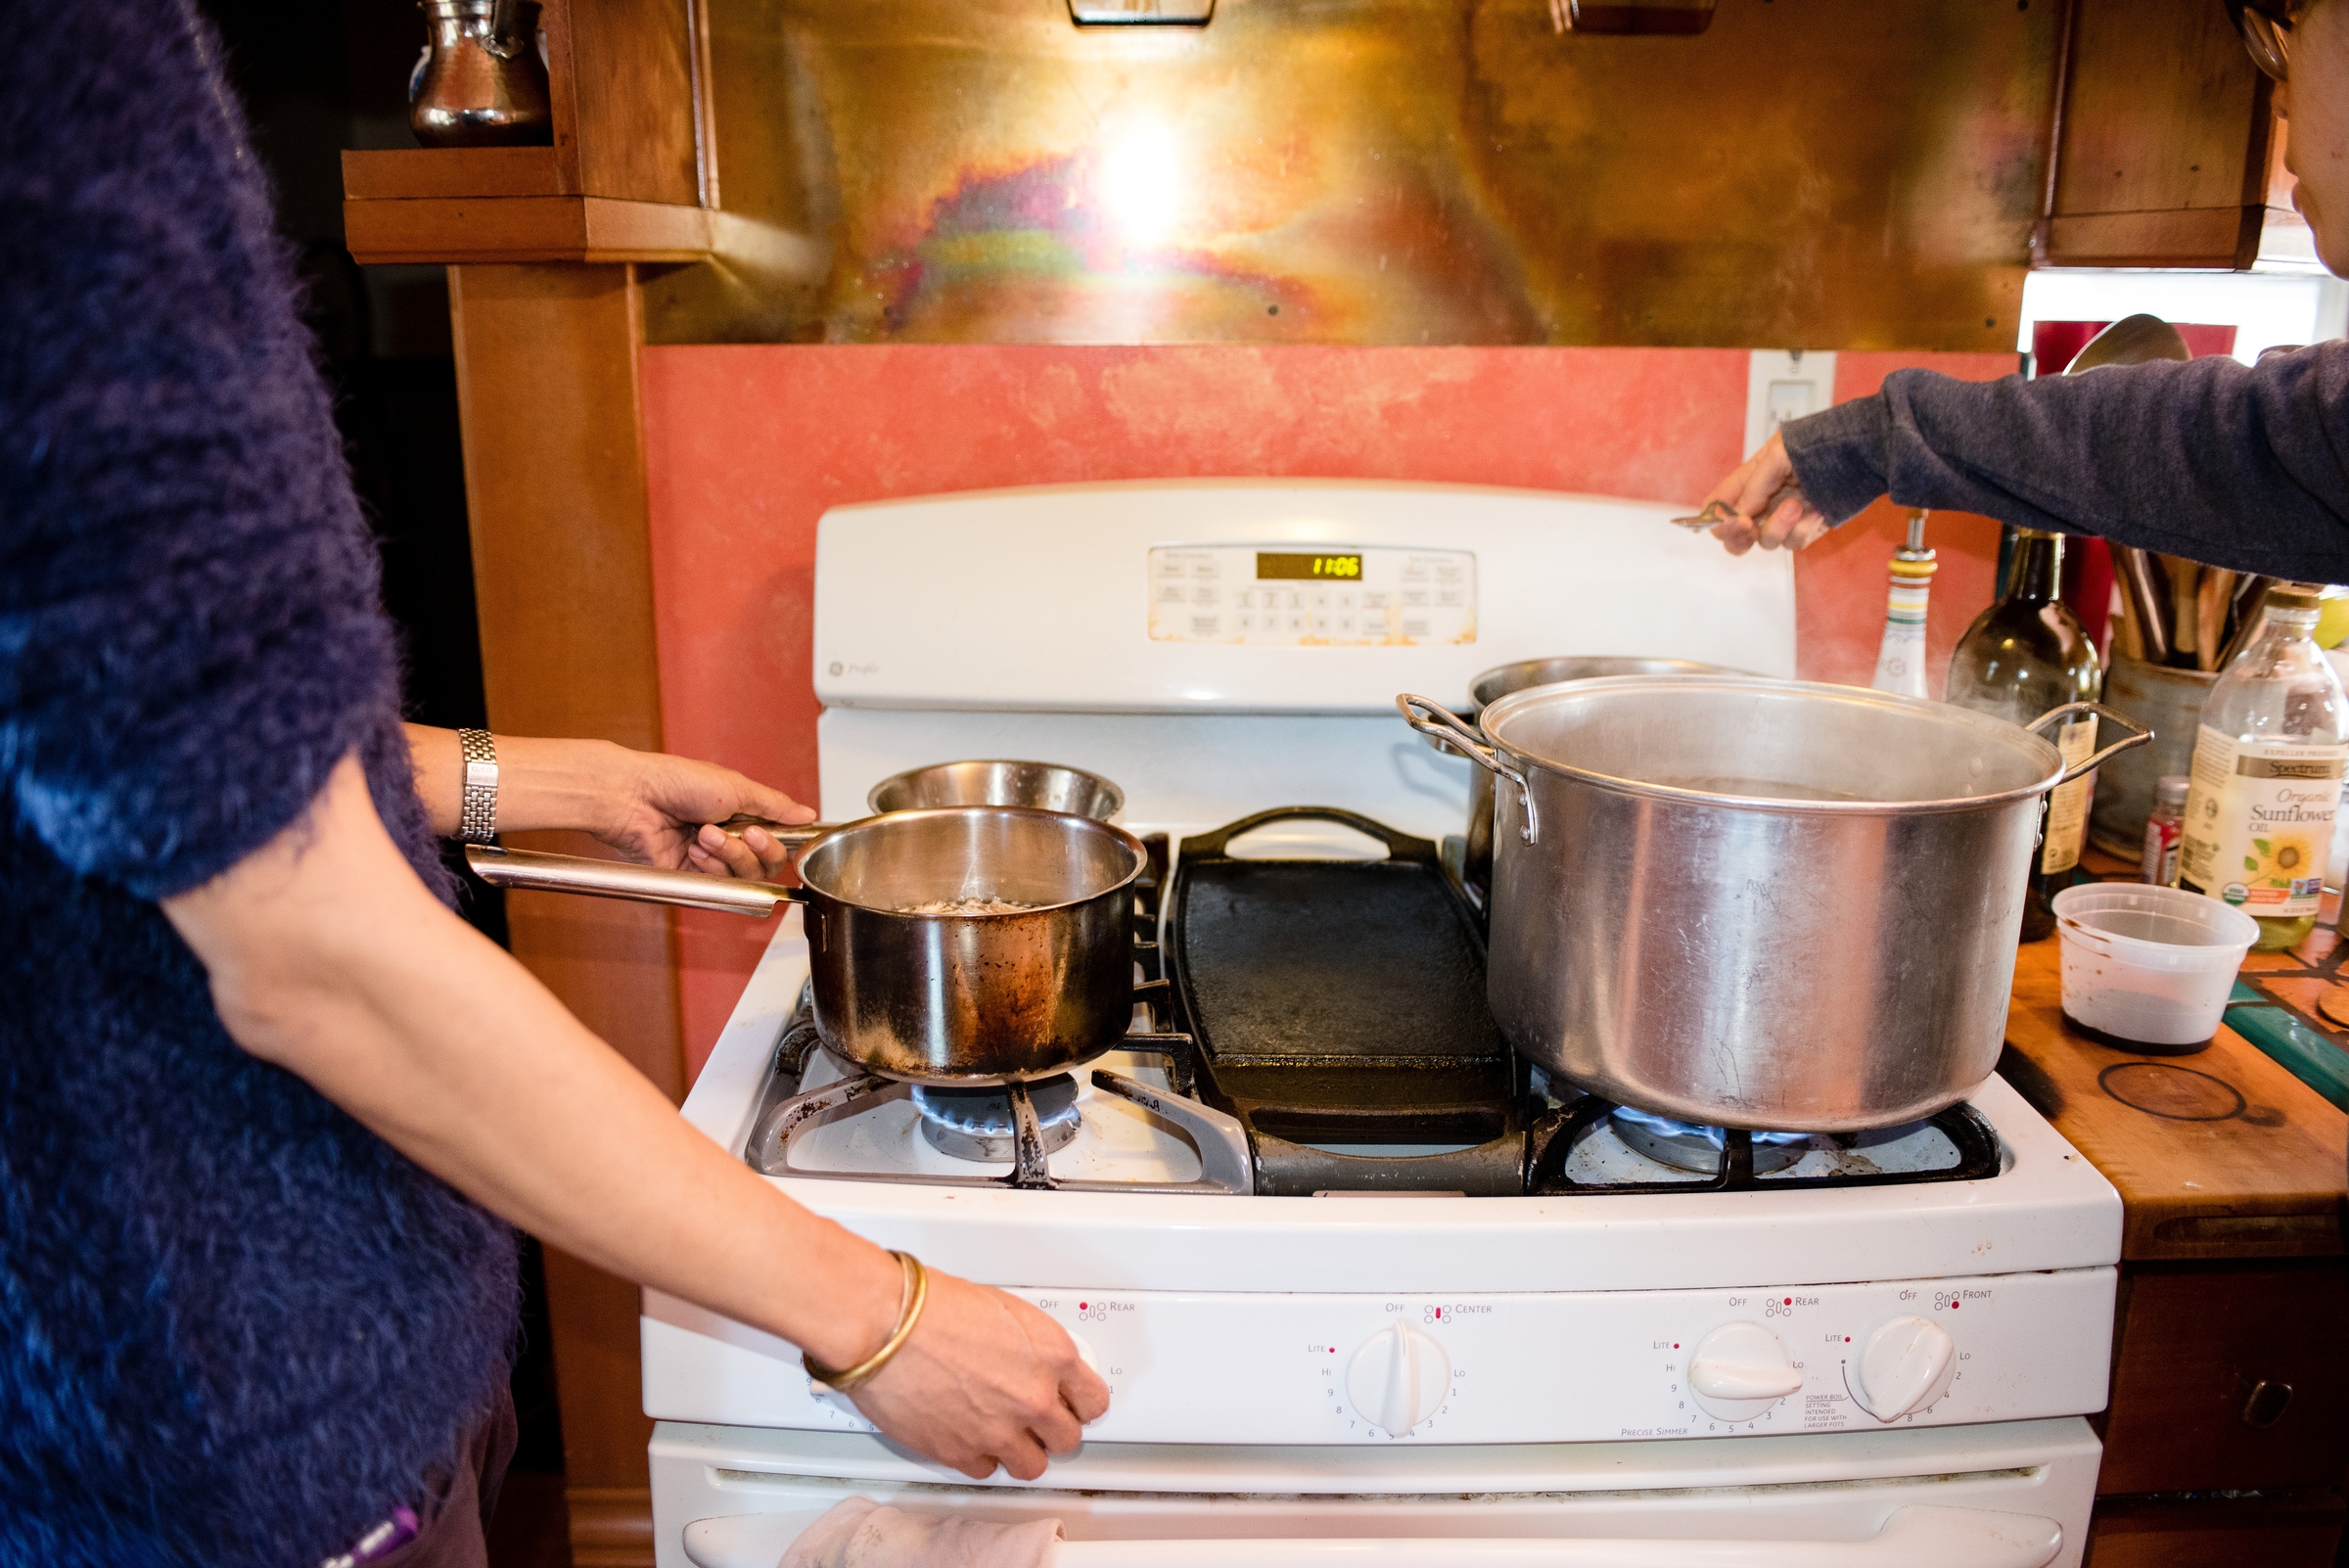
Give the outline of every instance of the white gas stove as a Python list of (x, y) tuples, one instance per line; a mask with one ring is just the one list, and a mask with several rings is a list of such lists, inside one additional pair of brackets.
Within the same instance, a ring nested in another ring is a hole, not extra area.
[[(1214, 1108), (1184, 1048), (1142, 1038), (1036, 1099), (1054, 1150), (1018, 1168), (984, 1122), (947, 1130), (904, 1089), (830, 1104), (849, 1080), (796, 1024), (807, 966), (796, 911), (785, 918), (685, 1106), (687, 1120), (812, 1209), (930, 1264), (1021, 1293), (1078, 1334), (1114, 1391), (1110, 1411), (1037, 1483), (971, 1482), (882, 1442), (848, 1404), (812, 1390), (790, 1345), (650, 1292), (642, 1326), (660, 1562), (769, 1568), (796, 1530), (845, 1496), (1067, 1524), (1066, 1564), (1299, 1563), (1372, 1550), (1384, 1562), (2076, 1564), (2092, 1500), (2098, 1449), (2082, 1416), (2104, 1405), (2121, 1215), (2117, 1193), (2001, 1080), (1941, 1120), (1859, 1138), (1731, 1139), (1727, 1169), (1696, 1133), (1604, 1107), (1504, 1062), (1501, 1130), (1365, 1146)], [(1319, 816), (1279, 817), (1224, 846), (1205, 830), (1299, 802), (1359, 813), (1397, 845), (1461, 831), (1467, 764), (1429, 751), (1392, 713), (1398, 690), (1459, 699), (1476, 670), (1520, 658), (1583, 653), (1673, 656), (1790, 674), (1793, 584), (1785, 556), (1735, 560), (1663, 523), (1674, 509), (1587, 498), (1451, 488), (1230, 483), (1052, 489), (836, 509), (819, 534), (816, 639), (824, 814), (852, 817), (879, 777), (954, 757), (1026, 757), (1093, 768), (1126, 788), (1129, 829), (1163, 837), (1177, 874), (1186, 838), (1231, 855), (1305, 866), (1389, 855), (1388, 844)], [(1455, 1169), (1431, 1190), (1397, 1190), (1396, 1171)], [(1158, 1002), (1137, 1013), (1137, 1034), (1171, 1025)]]

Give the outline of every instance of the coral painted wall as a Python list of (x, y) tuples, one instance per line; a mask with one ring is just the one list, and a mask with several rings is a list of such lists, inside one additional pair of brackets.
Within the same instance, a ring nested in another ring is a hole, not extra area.
[[(816, 776), (810, 640), (815, 523), (833, 504), (1008, 485), (1176, 477), (1386, 478), (1596, 492), (1679, 502), (1696, 499), (1740, 458), (1748, 356), (1740, 349), (1220, 346), (718, 346), (647, 347), (642, 365), (665, 738), (671, 751), (717, 760), (811, 800)], [(1806, 678), (1865, 683), (1880, 635), (1886, 561), (1906, 515), (1882, 503), (1797, 558), (1798, 662)], [(689, 911), (678, 916), (689, 1065), (697, 1073), (772, 927)], [(1996, 526), (1954, 516), (1937, 519), (1928, 536), (1943, 558), (1928, 630), (1937, 666), (1991, 594)], [(1837, 364), (1837, 400), (1871, 393), (1891, 368), (1918, 363), (1975, 380), (2011, 372), (2011, 355), (1842, 354)]]

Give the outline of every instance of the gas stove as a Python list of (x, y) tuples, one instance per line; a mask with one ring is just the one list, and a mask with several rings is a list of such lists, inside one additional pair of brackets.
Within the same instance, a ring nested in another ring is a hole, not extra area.
[[(1862, 1135), (1813, 1136), (1690, 1128), (1592, 1099), (1515, 1059), (1482, 1006), (1482, 930), (1440, 848), (1466, 818), (1465, 764), (1424, 748), (1387, 707), (1397, 689), (1449, 691), (1508, 659), (1573, 653), (1672, 655), (1790, 673), (1792, 608), (1784, 561), (1734, 560), (1663, 525), (1672, 507), (1456, 489), (1189, 484), (951, 497), (834, 511), (819, 537), (816, 623), (826, 814), (902, 767), (958, 757), (1032, 757), (1095, 769), (1126, 787), (1128, 828), (1153, 842), (1133, 1032), (1066, 1077), (1005, 1090), (921, 1090), (850, 1072), (824, 1053), (806, 1013), (806, 955), (796, 909), (784, 918), (683, 1109), (689, 1122), (807, 1207), (933, 1266), (1018, 1292), (1074, 1333), (1112, 1386), (1111, 1410), (1038, 1483), (973, 1482), (898, 1451), (805, 1372), (792, 1346), (655, 1292), (645, 1295), (644, 1365), (661, 1563), (768, 1568), (799, 1527), (846, 1495), (991, 1518), (1062, 1517), (1073, 1565), (1177, 1561), (1186, 1541), (1226, 1563), (1301, 1563), (1337, 1539), (1377, 1541), (1388, 1562), (1542, 1562), (1538, 1542), (1581, 1541), (1584, 1561), (2077, 1563), (2098, 1450), (2082, 1416), (2103, 1407), (2120, 1234), (2118, 1195), (1999, 1078), (1937, 1119)], [(1400, 592), (1450, 569), (1449, 640), (1317, 641), (1310, 599), (1297, 631), (1230, 628), (1253, 544), (1286, 571), (1319, 558)], [(1652, 605), (1686, 604), (1686, 630), (1659, 636)]]
[[(1036, 1189), (1328, 1196), (1388, 1190), (1465, 1196), (1801, 1190), (1991, 1178), (2001, 1170), (1998, 1135), (1982, 1113), (1961, 1104), (1924, 1122), (1853, 1135), (1701, 1128), (1586, 1094), (1511, 1058), (1485, 1006), (1482, 915), (1436, 847), (1339, 808), (1291, 807), (1179, 838), (1184, 853), (1169, 899), (1169, 835), (1150, 835), (1151, 867), (1134, 889), (1141, 994), (1129, 1035), (1080, 1070), (1031, 1084), (963, 1088), (901, 1084), (866, 1075), (823, 1051), (806, 992), (783, 1031), (745, 1154), (761, 1175)], [(1319, 858), (1301, 851), (1296, 826), (1334, 823), (1385, 850), (1380, 859)], [(1289, 830), (1281, 853), (1249, 855), (1254, 835)]]

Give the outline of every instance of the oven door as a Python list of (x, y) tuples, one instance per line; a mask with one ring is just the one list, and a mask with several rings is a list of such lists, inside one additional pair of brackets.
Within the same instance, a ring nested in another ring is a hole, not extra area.
[(870, 1437), (660, 1423), (652, 1448), (658, 1561), (662, 1568), (774, 1568), (785, 1546), (812, 1520), (844, 1499), (862, 1496), (900, 1508), (1008, 1522), (1057, 1517), (1066, 1534), (1057, 1568), (1303, 1568), (1341, 1561), (1398, 1568), (2074, 1568), (2081, 1560), (2099, 1450), (2085, 1421), (2065, 1418), (1969, 1427), (1675, 1442), (1359, 1450), (1267, 1449), (1092, 1444), (1036, 1484), (972, 1483), (907, 1459)]

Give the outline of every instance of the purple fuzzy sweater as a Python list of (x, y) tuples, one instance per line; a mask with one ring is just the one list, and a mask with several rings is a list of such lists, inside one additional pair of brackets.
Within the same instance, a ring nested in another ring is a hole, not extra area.
[(207, 880), (295, 822), (342, 755), (364, 757), (380, 812), (421, 874), (445, 887), (404, 761), (393, 637), (379, 609), (376, 563), (271, 223), (266, 187), (191, 0), (77, 0), (63, 6), (0, 5), (0, 49), (16, 87), (0, 97), (0, 1564), (310, 1568), (405, 1501), (493, 1397), (515, 1317), (512, 1234), (290, 1075), (245, 1054), (221, 1030), (201, 969), (155, 902)]

